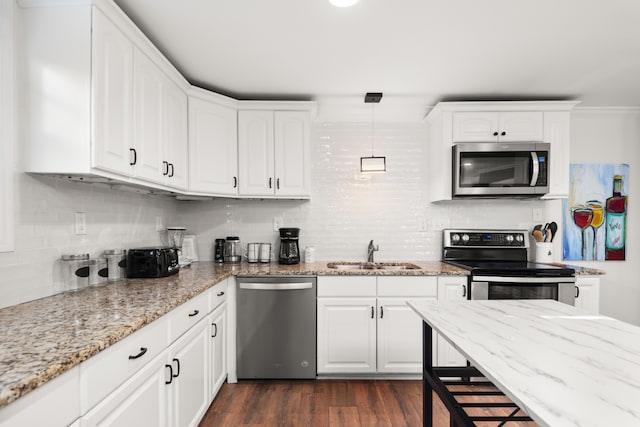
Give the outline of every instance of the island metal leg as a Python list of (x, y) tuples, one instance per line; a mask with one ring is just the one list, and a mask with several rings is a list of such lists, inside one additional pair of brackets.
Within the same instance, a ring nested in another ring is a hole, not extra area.
[(423, 322), (423, 427), (433, 427), (433, 388), (427, 377), (429, 376), (433, 376), (433, 357), (432, 334), (432, 328), (425, 322)]

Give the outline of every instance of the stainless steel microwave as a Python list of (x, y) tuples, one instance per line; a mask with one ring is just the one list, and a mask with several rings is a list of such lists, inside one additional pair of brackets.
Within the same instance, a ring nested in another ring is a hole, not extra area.
[(539, 197), (549, 192), (549, 180), (550, 144), (539, 142), (525, 143), (462, 143), (453, 145), (452, 190), (452, 196), (456, 198), (473, 197), (502, 197), (506, 196)]

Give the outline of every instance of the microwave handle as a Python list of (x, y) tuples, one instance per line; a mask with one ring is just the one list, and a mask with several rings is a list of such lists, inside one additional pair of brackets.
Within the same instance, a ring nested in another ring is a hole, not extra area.
[(539, 174), (539, 160), (537, 154), (537, 152), (533, 151), (529, 154), (531, 154), (533, 167), (532, 170), (532, 176), (530, 184), (531, 188), (535, 186), (537, 182)]

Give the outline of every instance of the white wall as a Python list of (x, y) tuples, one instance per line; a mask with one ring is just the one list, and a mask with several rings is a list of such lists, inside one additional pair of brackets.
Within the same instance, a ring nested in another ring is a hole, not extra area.
[(626, 163), (630, 165), (626, 246), (626, 261), (590, 262), (572, 262), (578, 265), (586, 265), (607, 271), (601, 280), (601, 312), (632, 323), (640, 325), (640, 248), (640, 215), (636, 201), (640, 199), (640, 181), (638, 177), (640, 166), (640, 109), (577, 109), (572, 115), (572, 130), (571, 159), (572, 163)]

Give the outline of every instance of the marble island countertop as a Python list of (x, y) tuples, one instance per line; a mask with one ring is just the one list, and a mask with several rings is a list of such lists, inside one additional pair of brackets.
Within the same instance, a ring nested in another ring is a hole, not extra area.
[(577, 308), (551, 300), (534, 300), (439, 302), (410, 300), (409, 305), (435, 330), (443, 336), (477, 368), (541, 426), (565, 427), (640, 426), (640, 328), (605, 316), (589, 315)]
[(230, 276), (251, 275), (467, 275), (467, 271), (439, 262), (413, 262), (421, 268), (417, 270), (340, 270), (327, 268), (327, 262), (303, 263), (294, 265), (262, 264), (217, 264), (209, 262), (199, 262), (181, 270), (177, 275), (156, 279), (129, 279), (83, 290), (75, 293), (64, 293), (6, 308), (0, 310), (0, 323), (3, 328), (3, 339), (0, 345), (0, 409), (98, 353)]

